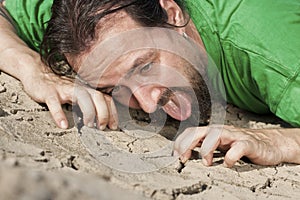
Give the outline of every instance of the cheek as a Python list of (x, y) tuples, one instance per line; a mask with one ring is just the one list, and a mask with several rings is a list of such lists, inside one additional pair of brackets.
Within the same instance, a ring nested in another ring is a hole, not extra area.
[(137, 100), (128, 88), (122, 88), (121, 90), (117, 92), (113, 92), (113, 93), (112, 97), (117, 101), (123, 105), (127, 106), (134, 109), (141, 109), (141, 108)]

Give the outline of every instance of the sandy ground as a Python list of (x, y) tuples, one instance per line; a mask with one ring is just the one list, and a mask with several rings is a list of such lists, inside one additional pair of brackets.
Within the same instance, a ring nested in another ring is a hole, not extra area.
[[(262, 199), (300, 199), (300, 166), (288, 164), (269, 167), (259, 166), (242, 161), (230, 169), (222, 167), (223, 154), (216, 156), (214, 166), (208, 168), (203, 166), (200, 159), (194, 159), (189, 161), (180, 174), (176, 169), (177, 161), (165, 155), (160, 155), (162, 147), (168, 146), (172, 142), (159, 135), (150, 133), (151, 137), (145, 139), (145, 132), (134, 130), (126, 133), (122, 132), (98, 131), (84, 127), (76, 128), (73, 123), (71, 128), (65, 131), (56, 128), (46, 108), (32, 101), (22, 90), (20, 83), (11, 77), (1, 72), (0, 77), (0, 199), (164, 199)], [(288, 126), (273, 116), (257, 116), (240, 110), (232, 106), (228, 106), (226, 124), (242, 127), (257, 128), (265, 128), (270, 127), (283, 128)], [(72, 111), (66, 111), (71, 121), (73, 117)], [(165, 132), (172, 131), (174, 127), (169, 127)], [(158, 154), (152, 154), (148, 152), (158, 152)], [(135, 156), (143, 155), (143, 159)], [(144, 137), (137, 137), (140, 133)]]

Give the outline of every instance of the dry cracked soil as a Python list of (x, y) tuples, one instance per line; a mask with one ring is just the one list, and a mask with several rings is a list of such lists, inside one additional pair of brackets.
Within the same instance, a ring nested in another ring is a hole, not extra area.
[[(0, 199), (28, 199), (32, 200), (65, 199), (155, 199), (163, 200), (174, 199), (247, 199), (251, 200), (264, 199), (300, 199), (300, 166), (288, 164), (267, 167), (255, 165), (245, 161), (240, 161), (232, 168), (223, 168), (222, 163), (224, 156), (217, 151), (213, 167), (202, 166), (201, 159), (196, 157), (188, 162), (179, 174), (176, 168), (179, 162), (167, 154), (172, 141), (166, 135), (176, 129), (170, 125), (164, 131), (165, 135), (154, 134), (149, 131), (134, 130), (120, 131), (99, 131), (80, 126), (80, 116), (78, 121), (74, 120), (75, 116), (68, 105), (64, 108), (71, 122), (71, 128), (67, 130), (57, 129), (46, 107), (31, 100), (23, 91), (20, 82), (0, 71)], [(284, 128), (289, 127), (274, 116), (258, 116), (238, 109), (228, 104), (226, 110), (227, 114), (225, 124), (241, 127), (256, 128)]]

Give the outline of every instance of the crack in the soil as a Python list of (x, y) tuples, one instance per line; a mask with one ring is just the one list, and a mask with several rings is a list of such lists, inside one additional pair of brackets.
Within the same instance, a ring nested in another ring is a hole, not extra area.
[(180, 188), (173, 189), (172, 191), (172, 195), (175, 200), (180, 194), (187, 195), (192, 195), (200, 193), (211, 188), (211, 186), (208, 186), (208, 185), (204, 183), (198, 182), (199, 183), (193, 184), (193, 185)]
[(243, 185), (238, 183), (230, 182), (225, 180), (213, 178), (211, 181), (211, 185), (215, 186), (219, 186), (217, 187), (221, 186), (216, 182), (218, 182), (229, 185), (233, 185), (237, 187), (241, 187), (244, 188), (249, 189), (253, 192), (254, 187), (256, 191), (256, 188), (260, 185), (250, 186), (251, 187)]
[(274, 168), (275, 172), (274, 176), (278, 174), (278, 169), (276, 165)]
[(49, 159), (47, 158), (38, 158), (34, 159), (35, 162), (46, 163), (50, 162), (49, 161)]
[(55, 136), (60, 137), (65, 135), (70, 134), (73, 132), (71, 131), (60, 131), (56, 132), (48, 131), (44, 133), (47, 137), (51, 136)]
[(134, 146), (134, 144), (137, 140), (138, 142), (138, 139), (134, 139), (134, 140), (127, 144), (126, 146), (128, 147), (128, 151), (131, 153), (133, 153), (133, 150), (131, 146)]
[(15, 115), (19, 112), (24, 112), (28, 113), (37, 112), (46, 112), (50, 111), (46, 108), (41, 108), (27, 109), (29, 110), (25, 109), (20, 108), (16, 109), (11, 109), (9, 112), (14, 115)]
[(67, 158), (67, 162), (66, 163), (62, 163), (62, 165), (73, 169), (77, 171), (80, 169), (75, 165), (74, 161), (75, 163), (76, 156), (70, 156)]
[(210, 188), (212, 187), (206, 184), (207, 183), (203, 183), (199, 181), (198, 183), (192, 185), (179, 188), (175, 188), (171, 190), (171, 194), (170, 191), (167, 189), (156, 190), (151, 194), (151, 198), (156, 197), (154, 196), (158, 193), (162, 193), (168, 195), (173, 199), (175, 200), (180, 194), (185, 195), (193, 195), (198, 194), (206, 190), (212, 189)]

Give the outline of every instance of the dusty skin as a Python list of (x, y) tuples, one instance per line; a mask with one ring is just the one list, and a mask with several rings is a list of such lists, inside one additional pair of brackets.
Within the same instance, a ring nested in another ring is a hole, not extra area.
[[(214, 166), (208, 168), (203, 166), (200, 159), (190, 160), (178, 174), (178, 162), (153, 172), (136, 174), (123, 172), (109, 168), (93, 157), (81, 142), (77, 128), (72, 128), (66, 131), (56, 128), (49, 113), (46, 108), (34, 102), (22, 91), (21, 84), (16, 80), (2, 72), (0, 76), (0, 199), (150, 199), (252, 199), (298, 199), (300, 195), (300, 166), (287, 164), (269, 167), (258, 166), (241, 161), (231, 169), (225, 168), (221, 165), (223, 157), (220, 153), (216, 155)], [(283, 129), (286, 125), (273, 116), (257, 116), (240, 110), (232, 106), (228, 106), (226, 124), (242, 127), (259, 128), (276, 127)], [(113, 142), (131, 153), (150, 151), (158, 146), (170, 143), (165, 137), (159, 136), (154, 137), (145, 144), (141, 144), (138, 140), (133, 141), (129, 139), (121, 132), (106, 132)], [(88, 128), (81, 128), (81, 133), (89, 132)], [(173, 131), (173, 127), (167, 127), (166, 132)], [(69, 118), (73, 118), (71, 112), (67, 110)]]

